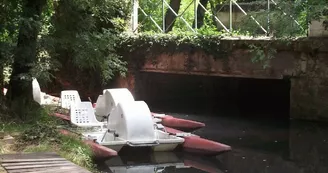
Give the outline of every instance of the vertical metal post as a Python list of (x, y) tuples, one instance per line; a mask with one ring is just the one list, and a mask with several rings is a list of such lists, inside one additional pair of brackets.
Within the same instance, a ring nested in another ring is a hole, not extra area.
[(195, 22), (194, 27), (196, 31), (198, 29), (197, 22), (198, 24), (197, 16), (197, 12), (198, 2), (199, 4), (198, 0), (194, 0), (194, 24)]
[(132, 22), (131, 27), (132, 32), (137, 33), (138, 23), (138, 9), (139, 5), (138, 0), (132, 0), (132, 16), (131, 21), (132, 19), (131, 24)]
[(267, 0), (267, 12), (268, 10), (267, 19), (267, 36), (271, 35), (270, 34), (270, 6), (271, 0)]
[(165, 5), (164, 1), (166, 0), (162, 0), (162, 32), (165, 33), (166, 32), (165, 21)]
[(233, 11), (232, 7), (233, 3), (232, 0), (230, 0), (229, 9), (230, 7), (230, 11), (229, 15), (230, 13), (229, 18), (229, 31), (232, 32), (232, 28), (233, 30), (232, 25), (232, 19)]

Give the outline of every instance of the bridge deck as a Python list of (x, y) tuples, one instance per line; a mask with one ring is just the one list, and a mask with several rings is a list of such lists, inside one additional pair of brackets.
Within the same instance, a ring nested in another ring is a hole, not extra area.
[(0, 155), (0, 163), (3, 168), (9, 173), (21, 173), (25, 172), (34, 173), (92, 173), (75, 164), (59, 156), (58, 154), (54, 153), (22, 153), (20, 154), (12, 154)]

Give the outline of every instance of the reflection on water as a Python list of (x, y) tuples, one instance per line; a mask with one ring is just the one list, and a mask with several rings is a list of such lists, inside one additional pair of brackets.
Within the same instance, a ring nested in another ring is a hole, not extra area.
[(155, 153), (146, 155), (140, 154), (123, 155), (119, 157), (111, 159), (99, 164), (99, 169), (104, 172), (127, 173), (179, 172), (184, 173), (203, 172), (218, 173), (222, 172), (239, 173), (328, 173), (328, 124), (309, 122), (299, 122), (295, 121), (289, 122), (283, 122), (266, 119), (246, 119), (227, 117), (171, 114), (175, 116), (201, 121), (206, 123), (206, 127), (195, 132), (203, 137), (224, 143), (232, 146), (233, 151), (218, 156), (214, 158), (203, 157), (188, 155), (184, 153)]
[(117, 173), (159, 173), (182, 172), (189, 172), (193, 173), (202, 172), (222, 172), (216, 165), (220, 162), (214, 158), (197, 157), (184, 153), (162, 152), (156, 152), (156, 153), (136, 155), (132, 153), (127, 155), (122, 155), (103, 162), (104, 163), (99, 164), (99, 169), (104, 172)]

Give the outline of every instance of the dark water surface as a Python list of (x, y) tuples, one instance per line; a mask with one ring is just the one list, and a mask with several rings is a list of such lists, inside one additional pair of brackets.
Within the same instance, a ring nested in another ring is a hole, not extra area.
[(152, 154), (136, 153), (123, 154), (119, 157), (111, 159), (99, 165), (104, 172), (127, 173), (148, 173), (161, 172), (202, 173), (206, 172), (215, 173), (328, 173), (328, 124), (322, 123), (295, 121), (290, 121), (289, 117), (290, 99), (290, 80), (277, 80), (257, 79), (210, 77), (190, 75), (183, 75), (152, 73), (144, 73), (137, 75), (135, 86), (136, 100), (144, 100), (154, 112), (170, 114), (179, 117), (204, 122), (207, 126), (195, 132), (195, 133), (205, 138), (220, 142), (231, 146), (233, 150), (213, 158), (190, 155), (183, 153), (156, 153)]
[(206, 127), (195, 132), (197, 134), (203, 137), (230, 145), (234, 149), (230, 152), (214, 157), (202, 157), (180, 153), (156, 153), (152, 154), (138, 153), (124, 154), (119, 157), (111, 159), (99, 164), (99, 169), (104, 172), (123, 173), (151, 173), (170, 172), (191, 173), (202, 172), (219, 173), (223, 172), (238, 173), (328, 173), (328, 124), (322, 123), (295, 121), (286, 121), (261, 118), (244, 118), (229, 116), (189, 115), (171, 113), (175, 116), (200, 121), (206, 123)]

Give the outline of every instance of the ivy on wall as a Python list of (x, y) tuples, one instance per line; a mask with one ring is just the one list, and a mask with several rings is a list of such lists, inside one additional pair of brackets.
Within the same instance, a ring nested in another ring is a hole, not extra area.
[(269, 44), (268, 44), (264, 46), (258, 46), (254, 44), (250, 44), (252, 45), (249, 45), (249, 51), (252, 55), (251, 61), (254, 63), (261, 63), (264, 70), (265, 69), (269, 67), (270, 67), (270, 61), (274, 58), (276, 53), (277, 53), (277, 49), (273, 47)]
[(209, 55), (213, 55), (215, 58), (220, 57), (224, 57), (220, 55), (224, 55), (229, 51), (221, 44), (223, 36), (211, 35), (213, 36), (203, 35), (198, 35), (192, 34), (194, 35), (170, 34), (155, 34), (157, 35), (152, 34), (144, 33), (136, 35), (128, 34), (126, 33), (121, 35), (121, 38), (118, 44), (117, 43), (118, 50), (123, 50), (129, 53), (137, 51), (143, 50), (146, 55), (150, 53), (153, 55), (158, 55), (164, 53), (172, 54), (182, 52), (193, 52), (197, 51), (202, 50)]
[[(150, 33), (134, 34), (123, 33), (120, 37), (119, 42), (116, 44), (118, 53), (127, 59), (128, 62), (134, 62), (129, 64), (131, 66), (142, 67), (147, 57), (148, 58), (152, 58), (154, 65), (156, 62), (156, 57), (162, 54), (172, 55), (179, 53), (185, 53), (186, 56), (198, 52), (203, 52), (207, 55), (212, 57), (215, 59), (221, 59), (225, 62), (231, 54), (233, 50), (240, 49), (248, 50), (252, 58), (249, 60), (255, 63), (261, 63), (264, 69), (270, 67), (270, 60), (274, 58), (277, 51), (276, 45), (275, 45), (270, 41), (257, 41), (241, 40), (235, 41), (227, 38), (222, 35), (183, 34), (152, 34)], [(194, 66), (192, 61), (187, 60), (187, 69), (190, 69)], [(280, 42), (284, 44), (288, 42)]]

